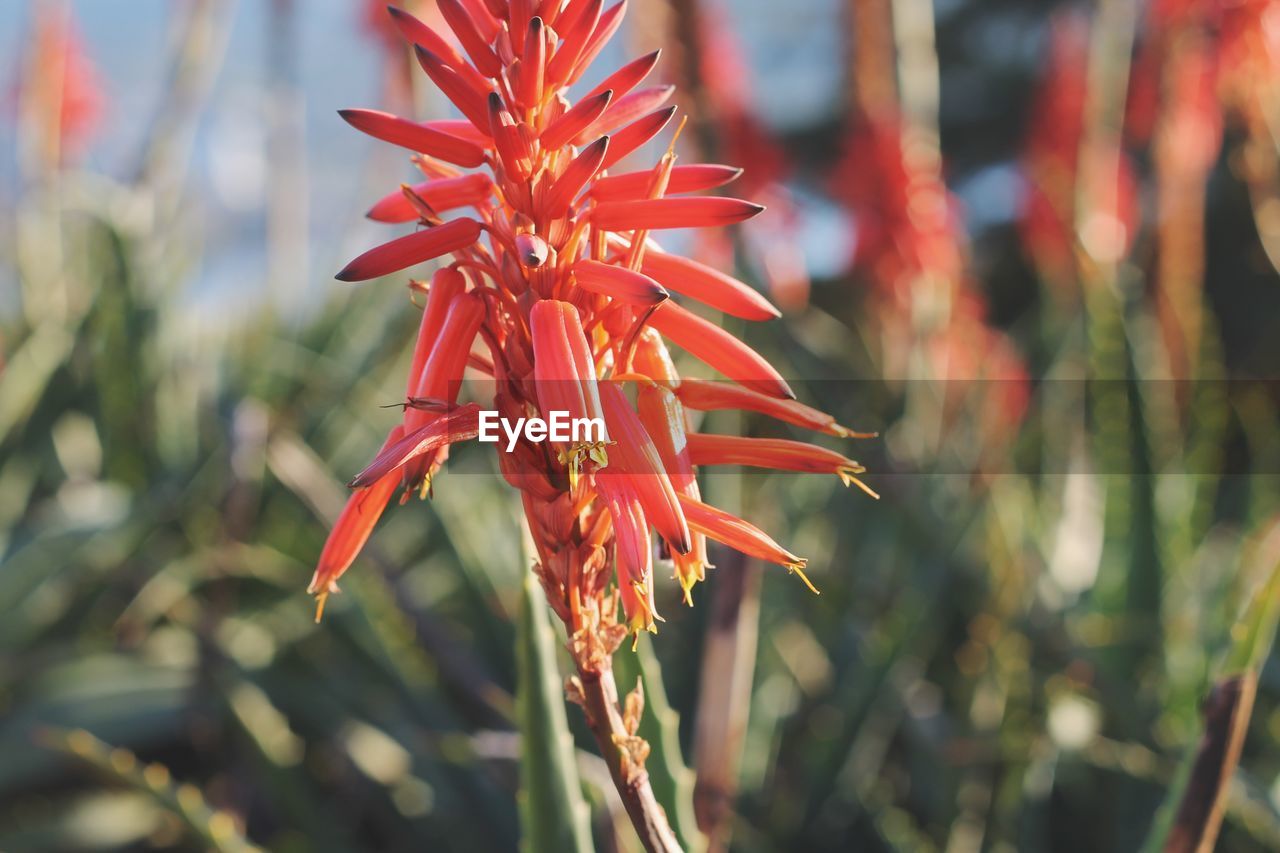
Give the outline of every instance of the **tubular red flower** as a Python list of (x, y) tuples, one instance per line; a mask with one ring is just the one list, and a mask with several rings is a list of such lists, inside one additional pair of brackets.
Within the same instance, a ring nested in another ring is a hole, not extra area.
[(378, 454), (374, 461), (356, 476), (349, 484), (352, 489), (362, 489), (382, 481), (392, 475), (398, 475), (400, 468), (415, 459), (446, 445), (475, 438), (478, 433), (479, 408), (477, 404), (469, 403), (431, 420), (427, 425), (402, 438)]
[(475, 89), (480, 90), (487, 86), (487, 82), (453, 47), (449, 42), (420, 20), (408, 12), (398, 7), (390, 6), (388, 11), (397, 27), (409, 43), (422, 46), (440, 57)]
[(657, 305), (669, 298), (669, 293), (659, 284), (648, 276), (622, 267), (591, 260), (582, 260), (573, 266), (574, 280), (578, 286), (591, 292), (601, 294), (631, 305), (644, 306)]
[(627, 8), (627, 0), (623, 0), (601, 14), (588, 43), (577, 60), (576, 65), (567, 82), (570, 86), (575, 83), (582, 74), (590, 65), (619, 28)]
[(530, 313), (531, 334), (534, 353), (534, 376), (539, 407), (545, 416), (556, 411), (567, 412), (572, 419), (603, 419), (603, 411), (590, 350), (576, 309), (568, 303), (554, 300), (544, 300), (535, 304)]
[(696, 379), (682, 379), (674, 389), (681, 402), (689, 408), (701, 411), (732, 410), (754, 411), (794, 425), (843, 438), (875, 438), (875, 433), (858, 433), (839, 425), (832, 416), (793, 400), (780, 399), (734, 384)]
[(643, 117), (621, 129), (612, 135), (611, 150), (603, 164), (603, 168), (610, 168), (653, 138), (667, 125), (675, 113), (676, 107), (672, 106)]
[(442, 92), (481, 133), (487, 133), (489, 125), (486, 97), (491, 88), (487, 85), (479, 86), (459, 73), (451, 67), (437, 54), (421, 45), (415, 45), (415, 54), (420, 66)]
[(373, 137), (465, 167), (479, 166), (484, 160), (484, 149), (469, 141), (381, 111), (362, 109), (339, 110), (339, 115), (352, 126)]
[(732, 316), (755, 321), (773, 319), (781, 316), (779, 311), (764, 297), (746, 284), (707, 266), (676, 255), (659, 252), (646, 252), (641, 270), (671, 290), (684, 294)]
[[(523, 106), (531, 110), (540, 103), (544, 93), (545, 83), (546, 43), (545, 28), (541, 17), (532, 17), (527, 26), (521, 52), (519, 77), (516, 93)], [(511, 26), (517, 26), (515, 16)], [(520, 32), (517, 28), (512, 32)]]
[(610, 144), (609, 137), (601, 137), (574, 159), (547, 192), (544, 202), (544, 208), (549, 218), (559, 218), (566, 214), (574, 199), (582, 189), (600, 169), (605, 158)]
[[(704, 191), (725, 185), (741, 175), (742, 169), (718, 164), (695, 164), (672, 167), (666, 192), (670, 194)], [(598, 201), (624, 201), (647, 198), (654, 176), (652, 168), (639, 171), (601, 177), (592, 183), (590, 196)]]
[(580, 132), (574, 140), (575, 144), (582, 144), (595, 136), (606, 133), (630, 123), (660, 108), (675, 93), (675, 86), (668, 85), (643, 89), (614, 100), (611, 105), (594, 124)]
[(610, 457), (617, 472), (626, 476), (629, 484), (638, 497), (653, 525), (677, 553), (689, 552), (689, 532), (675, 492), (658, 451), (636, 412), (616, 384), (606, 382), (599, 389), (609, 433), (615, 440)]
[(385, 196), (373, 205), (365, 215), (370, 219), (381, 222), (394, 223), (413, 221), (420, 217), (420, 212), (410, 199), (409, 194), (424, 202), (436, 213), (441, 213), (462, 207), (483, 205), (489, 198), (493, 190), (492, 180), (481, 172), (454, 178), (432, 180), (412, 185), (402, 185), (401, 189)]
[(571, 2), (559, 19), (558, 31), (563, 38), (563, 42), (549, 64), (546, 75), (550, 84), (556, 87), (566, 83), (578, 59), (586, 47), (594, 29), (599, 20), (603, 0), (579, 0), (579, 2)]
[(609, 89), (584, 99), (552, 122), (542, 134), (540, 140), (545, 149), (557, 149), (566, 145), (584, 129), (592, 124), (605, 112), (614, 94)]
[(618, 585), (628, 626), (633, 633), (645, 630), (656, 633), (655, 619), (657, 615), (653, 607), (652, 552), (643, 502), (633, 487), (633, 482), (620, 473), (605, 469), (596, 474), (596, 482), (600, 495), (611, 518), (616, 541)]
[[(483, 299), (473, 292), (456, 296), (449, 303), (443, 320), (423, 366), (413, 397), (444, 401), (451, 404), (457, 398), (460, 384), (472, 345), (483, 322), (486, 309)], [(414, 430), (424, 422), (421, 411), (411, 407), (406, 412), (405, 424), (407, 432)]]
[(739, 465), (815, 473), (837, 474), (845, 485), (855, 484), (868, 491), (855, 475), (865, 473), (865, 468), (855, 461), (836, 452), (814, 445), (785, 439), (753, 438), (734, 436), (693, 434), (688, 437), (690, 459), (695, 466), (708, 465)]
[(758, 528), (742, 519), (697, 500), (681, 496), (681, 503), (691, 528), (746, 555), (782, 565), (798, 575), (812, 591), (817, 592), (804, 573), (808, 561), (791, 553)]
[[(688, 455), (685, 418), (680, 402), (668, 388), (654, 383), (640, 383), (637, 392), (637, 411), (647, 433), (652, 439), (673, 487), (679, 496), (700, 501), (701, 497), (693, 466)], [(709, 565), (705, 534), (690, 528), (690, 549), (685, 555), (673, 550), (672, 560), (687, 603), (692, 604), (691, 590), (696, 583), (705, 579), (705, 569)]]
[(464, 49), (479, 71), (486, 76), (496, 78), (502, 74), (502, 64), (488, 43), (488, 38), (481, 34), (478, 28), (476, 18), (456, 0), (436, 0), (437, 7), (445, 20), (458, 38)]
[(683, 197), (601, 202), (592, 212), (592, 221), (603, 230), (620, 231), (715, 227), (742, 222), (764, 211), (763, 206), (737, 199), (714, 196)]
[(427, 303), (420, 323), (406, 388), (406, 399), (427, 396), (423, 382), (423, 371), (429, 357), (438, 347), (440, 331), (453, 301), (466, 290), (466, 282), (461, 273), (451, 268), (443, 268), (434, 274), (427, 297)]
[(527, 178), (531, 170), (532, 153), (526, 145), (517, 127), (513, 116), (505, 108), (502, 97), (495, 92), (491, 92), (487, 98), (488, 118), (490, 132), (505, 170), (517, 179), (522, 180)]
[(338, 280), (352, 282), (377, 278), (467, 247), (476, 242), (480, 235), (480, 224), (473, 219), (464, 218), (455, 220), (396, 239), (368, 251), (353, 260), (335, 276)]
[(762, 357), (723, 329), (689, 312), (669, 300), (655, 310), (650, 318), (650, 324), (664, 336), (697, 358), (744, 386), (768, 395), (788, 399), (795, 399), (795, 395), (780, 374)]
[(655, 329), (646, 327), (637, 338), (630, 365), (631, 371), (647, 377), (655, 382), (670, 386), (678, 385), (681, 381), (668, 350), (659, 333)]
[[(316, 618), (318, 622), (328, 594), (339, 591), (336, 582), (350, 566), (365, 544), (399, 484), (398, 476), (387, 475), (378, 480), (368, 488), (353, 493), (335, 523), (325, 543), (307, 591), (319, 597)], [(402, 439), (402, 429), (398, 424), (390, 432), (383, 446), (384, 451)]]
[(656, 65), (662, 50), (656, 50), (629, 63), (610, 75), (588, 93), (586, 98), (590, 98), (607, 90), (612, 90), (616, 96), (621, 97), (629, 92), (637, 85), (644, 80)]

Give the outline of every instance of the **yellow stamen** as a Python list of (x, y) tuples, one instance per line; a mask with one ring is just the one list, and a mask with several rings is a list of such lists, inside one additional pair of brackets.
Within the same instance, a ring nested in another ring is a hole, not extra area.
[(788, 572), (797, 575), (808, 588), (812, 592), (816, 595), (821, 595), (820, 591), (814, 586), (803, 570), (804, 562), (796, 565), (788, 566)]
[(321, 621), (326, 602), (330, 592), (327, 588), (316, 593), (316, 602), (315, 623), (319, 624)]
[(857, 466), (856, 468), (852, 467), (839, 468), (836, 472), (845, 486), (855, 485), (868, 495), (874, 499), (880, 500), (880, 495), (873, 490), (857, 477), (855, 474), (864, 473), (866, 469), (861, 466)]

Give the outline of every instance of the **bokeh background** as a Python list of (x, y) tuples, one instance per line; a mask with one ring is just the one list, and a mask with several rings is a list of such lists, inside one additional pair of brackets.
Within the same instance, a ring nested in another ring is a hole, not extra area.
[[(741, 331), (789, 377), (802, 399), (880, 437), (841, 448), (866, 464), (879, 501), (816, 476), (715, 474), (705, 487), (809, 560), (819, 598), (780, 570), (722, 555), (692, 610), (667, 586), (663, 626), (616, 665), (647, 680), (655, 778), (686, 840), (703, 830), (737, 850), (1158, 851), (1214, 803), (1224, 811), (1219, 850), (1280, 848), (1280, 672), (1269, 655), (1280, 598), (1280, 156), (1280, 3), (1264, 0), (1063, 3), (1004, 0), (632, 0), (628, 21), (601, 68), (662, 46), (660, 70), (692, 117), (684, 150), (748, 169), (733, 192), (769, 203), (770, 211), (727, 239), (674, 241), (769, 292), (786, 318)], [(526, 570), (514, 503), (483, 452), (464, 451), (427, 502), (391, 510), (318, 627), (304, 586), (346, 488), (393, 420), (417, 316), (401, 280), (341, 285), (331, 273), (388, 233), (361, 214), (408, 174), (405, 156), (349, 130), (335, 110), (360, 105), (440, 118), (448, 108), (415, 74), (375, 4), (349, 0), (0, 0), (0, 850), (513, 850), (519, 845), (518, 603)], [(578, 709), (567, 712), (599, 849), (635, 849)], [(716, 414), (717, 430), (764, 434), (766, 423)], [(409, 4), (430, 20), (432, 0)]]

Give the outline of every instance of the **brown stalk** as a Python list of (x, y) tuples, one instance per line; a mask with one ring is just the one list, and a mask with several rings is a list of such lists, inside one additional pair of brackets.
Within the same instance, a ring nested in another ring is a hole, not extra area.
[(759, 597), (762, 573), (760, 563), (729, 551), (723, 558), (713, 586), (709, 625), (703, 648), (702, 669), (694, 743), (694, 762), (697, 772), (694, 793), (694, 805), (698, 826), (709, 838), (709, 851), (728, 849), (734, 803), (737, 794), (743, 744), (746, 735), (758, 636)]
[(1220, 830), (1235, 769), (1239, 761), (1257, 689), (1257, 673), (1249, 671), (1218, 682), (1204, 705), (1205, 727), (1188, 783), (1164, 848), (1165, 853), (1211, 853)]
[(596, 740), (615, 787), (644, 848), (651, 853), (671, 853), (682, 850), (664, 811), (656, 800), (645, 765), (650, 745), (636, 734), (643, 708), (643, 694), (639, 686), (627, 697), (624, 709), (620, 709), (617, 687), (612, 668), (612, 657), (626, 631), (607, 617), (603, 620), (594, 619), (576, 632), (569, 645), (578, 673), (567, 685), (568, 698), (582, 707), (587, 724)]

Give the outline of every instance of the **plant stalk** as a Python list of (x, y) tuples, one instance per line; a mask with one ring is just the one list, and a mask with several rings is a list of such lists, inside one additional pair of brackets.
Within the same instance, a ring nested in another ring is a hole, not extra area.
[(597, 741), (613, 781), (642, 844), (649, 853), (668, 853), (682, 850), (663, 810), (655, 798), (643, 760), (648, 751), (648, 745), (628, 731), (618, 705), (618, 695), (610, 658), (605, 656), (594, 669), (579, 667), (580, 702), (584, 710), (587, 723)]

